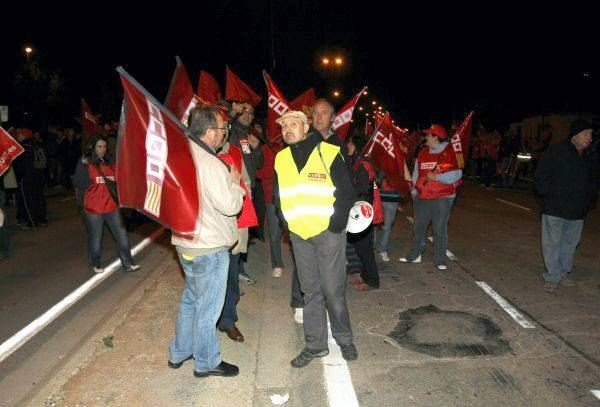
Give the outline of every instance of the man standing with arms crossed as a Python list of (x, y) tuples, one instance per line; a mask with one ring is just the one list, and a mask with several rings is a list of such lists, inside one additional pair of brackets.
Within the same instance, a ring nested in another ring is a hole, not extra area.
[(293, 367), (300, 368), (307, 365), (316, 357), (322, 357), (328, 355), (327, 313), (330, 317), (332, 334), (341, 349), (342, 355), (346, 360), (356, 360), (358, 356), (354, 344), (345, 294), (346, 278), (345, 268), (346, 258), (346, 227), (349, 212), (357, 197), (346, 165), (338, 147), (323, 141), (321, 135), (314, 131), (309, 131), (308, 121), (303, 112), (290, 111), (276, 121), (282, 126), (283, 139), (289, 146), (277, 154), (275, 162), (275, 172), (273, 189), (274, 203), (281, 211), (289, 229), (301, 288), (304, 293), (304, 321), (305, 347), (298, 356), (290, 362)]
[(177, 318), (175, 338), (171, 341), (168, 366), (177, 370), (188, 359), (195, 359), (194, 377), (219, 376), (231, 377), (239, 374), (239, 368), (222, 360), (220, 356), (219, 342), (216, 330), (216, 324), (223, 307), (226, 289), (229, 261), (229, 249), (237, 242), (237, 215), (242, 207), (244, 192), (240, 184), (240, 174), (233, 166), (230, 170), (214, 153), (223, 145), (228, 131), (218, 108), (210, 107), (202, 107), (192, 110), (190, 116), (190, 147), (196, 164), (200, 209), (197, 225), (198, 231), (192, 240), (172, 236), (172, 243), (177, 249), (179, 260), (185, 274), (185, 286)]

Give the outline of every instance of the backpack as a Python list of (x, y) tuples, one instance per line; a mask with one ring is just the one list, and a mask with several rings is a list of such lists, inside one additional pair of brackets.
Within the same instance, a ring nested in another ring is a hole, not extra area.
[(45, 169), (47, 164), (47, 160), (46, 153), (44, 149), (41, 144), (41, 143), (36, 142), (33, 149), (34, 151), (34, 158), (33, 165), (34, 169)]

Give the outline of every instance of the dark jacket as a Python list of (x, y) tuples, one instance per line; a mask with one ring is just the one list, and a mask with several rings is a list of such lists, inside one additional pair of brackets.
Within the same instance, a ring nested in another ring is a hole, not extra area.
[(354, 155), (349, 157), (348, 161), (353, 170), (352, 177), (352, 181), (358, 195), (358, 200), (366, 201), (373, 205), (373, 183), (365, 166), (365, 165), (372, 166), (367, 160), (364, 165), (358, 162), (360, 157), (360, 152), (356, 152)]
[(568, 139), (563, 142), (551, 146), (544, 154), (538, 165), (535, 177), (535, 187), (542, 199), (542, 214), (573, 220), (584, 219), (597, 195), (598, 183), (595, 152), (590, 148), (585, 149), (581, 156), (571, 141)]
[[(334, 202), (334, 212), (330, 219), (328, 230), (334, 233), (339, 233), (345, 230), (348, 220), (349, 211), (357, 200), (357, 194), (351, 180), (347, 166), (341, 153), (333, 160), (330, 170), (331, 179), (335, 187), (334, 197), (336, 198)], [(324, 142), (321, 136), (317, 131), (310, 130), (307, 139), (290, 146), (291, 152), (298, 171), (302, 170), (306, 164), (311, 154), (320, 142)], [(278, 175), (275, 171), (273, 182), (273, 201), (279, 213), (281, 207), (280, 204), (278, 182)]]
[(232, 123), (229, 135), (229, 143), (241, 149), (243, 154), (243, 160), (251, 182), (251, 187), (255, 187), (256, 177), (256, 171), (262, 167), (264, 163), (264, 156), (261, 148), (253, 149), (248, 145), (247, 146), (250, 150), (249, 154), (242, 146), (240, 140), (249, 134), (249, 128), (243, 125), (236, 120)]

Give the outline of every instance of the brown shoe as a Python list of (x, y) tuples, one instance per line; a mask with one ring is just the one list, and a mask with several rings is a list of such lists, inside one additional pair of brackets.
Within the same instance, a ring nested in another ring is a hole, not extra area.
[(244, 342), (244, 337), (237, 327), (236, 328), (235, 324), (230, 327), (231, 328), (223, 329), (219, 328), (220, 331), (225, 332), (230, 339), (237, 342)]

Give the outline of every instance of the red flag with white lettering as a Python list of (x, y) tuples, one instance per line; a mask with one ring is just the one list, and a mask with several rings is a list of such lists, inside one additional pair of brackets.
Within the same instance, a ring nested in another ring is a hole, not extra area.
[(393, 188), (398, 189), (401, 193), (405, 194), (410, 191), (410, 184), (411, 178), (410, 173), (406, 164), (405, 157), (394, 134), (394, 130), (388, 113), (387, 112), (361, 154), (370, 158), (374, 166), (379, 170), (385, 173), (386, 177)]
[(176, 236), (192, 239), (197, 232), (197, 221), (200, 209), (195, 165), (188, 136), (185, 128), (177, 118), (151, 95), (120, 66), (118, 70), (125, 93), (119, 129), (116, 172), (120, 205), (133, 208), (171, 229)]
[(282, 138), (281, 126), (276, 123), (276, 120), (288, 111), (291, 110), (288, 103), (276, 85), (266, 71), (263, 70), (263, 76), (268, 92), (268, 102), (267, 121), (266, 125), (267, 131), (267, 138), (272, 142), (279, 143)]
[(254, 92), (251, 87), (244, 82), (226, 66), (226, 83), (225, 100), (243, 103), (248, 103), (254, 107), (259, 103), (261, 97)]
[(89, 106), (84, 99), (81, 99), (81, 115), (82, 113), (81, 122), (82, 128), (85, 136), (90, 136), (100, 132), (100, 127), (97, 122), (97, 118), (93, 115)]
[(165, 101), (165, 107), (171, 111), (186, 127), (190, 111), (198, 104), (190, 79), (186, 70), (180, 58), (176, 55), (176, 66)]
[(362, 90), (357, 93), (338, 113), (335, 118), (332, 124), (332, 128), (336, 133), (341, 140), (344, 141), (348, 132), (350, 125), (354, 109), (360, 97), (364, 92), (367, 88), (366, 85)]
[(314, 88), (311, 88), (306, 91), (290, 102), (290, 109), (297, 111), (302, 111), (309, 119), (311, 116), (311, 110), (317, 99), (316, 94)]
[(474, 113), (472, 110), (467, 116), (449, 142), (452, 146), (456, 159), (459, 168), (463, 169), (465, 165), (465, 161), (468, 156), (469, 147), (471, 139), (472, 131), (472, 118)]
[(221, 101), (222, 97), (221, 91), (218, 83), (213, 76), (206, 71), (202, 70), (200, 73), (198, 86), (197, 93), (199, 97), (203, 100), (208, 102), (212, 104), (216, 104)]
[(25, 152), (23, 148), (17, 141), (13, 139), (7, 131), (0, 127), (0, 176), (4, 174), (9, 168), (13, 160), (22, 153)]

